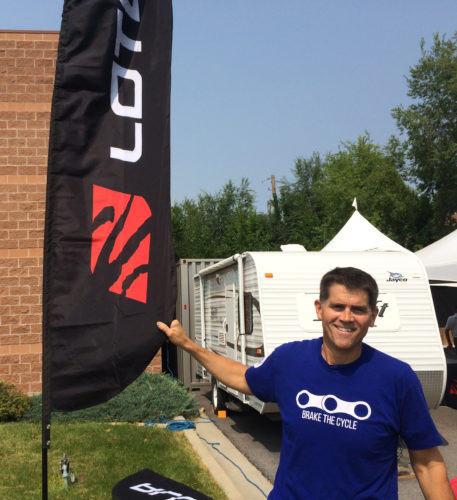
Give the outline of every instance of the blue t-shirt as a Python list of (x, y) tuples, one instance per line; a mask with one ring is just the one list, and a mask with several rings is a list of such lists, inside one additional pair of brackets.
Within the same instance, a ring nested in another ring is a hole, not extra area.
[(321, 354), (322, 338), (314, 340), (288, 343), (278, 347), (268, 358), (247, 370), (246, 379), (251, 390), (260, 400), (277, 402), (282, 416), (283, 434), (280, 461), (270, 499), (279, 500), (325, 500), (398, 499), (396, 449), (400, 435), (409, 449), (427, 449), (443, 443), (430, 416), (419, 380), (410, 366), (363, 343), (360, 359), (345, 365), (328, 365)]

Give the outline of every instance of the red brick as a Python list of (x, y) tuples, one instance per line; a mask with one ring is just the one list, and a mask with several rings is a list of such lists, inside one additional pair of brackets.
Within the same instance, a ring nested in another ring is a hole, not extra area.
[(52, 41), (39, 41), (35, 42), (35, 48), (38, 49), (46, 49), (44, 50), (54, 49), (55, 47), (55, 43)]
[(27, 231), (25, 230), (10, 230), (9, 233), (9, 237), (12, 239), (23, 239), (27, 238)]
[(21, 335), (20, 340), (21, 340), (21, 344), (36, 344), (40, 342), (40, 336), (36, 334), (23, 334), (25, 335)]
[(2, 227), (3, 227), (6, 229), (13, 229), (13, 230), (18, 228), (18, 222), (16, 221), (6, 221), (2, 223)]
[(39, 381), (39, 374), (35, 373), (26, 373), (21, 375), (21, 384), (26, 383), (36, 382)]
[(14, 374), (30, 373), (31, 371), (31, 365), (27, 363), (22, 362), (18, 362), (20, 363), (10, 365), (11, 369), (11, 373)]
[(12, 93), (25, 93), (26, 91), (26, 85), (24, 84), (19, 84), (15, 83), (17, 84), (11, 84), (7, 85), (7, 92)]
[(20, 303), (23, 304), (39, 304), (40, 302), (40, 297), (36, 295), (34, 296), (28, 296), (24, 295), (20, 297)]
[(11, 375), (6, 375), (4, 379), (7, 383), (8, 382), (15, 384), (17, 390), (21, 390), (18, 385), (20, 381), (20, 375), (16, 374), (9, 374)]
[(40, 363), (41, 361), (41, 354), (24, 354), (20, 356), (20, 361), (24, 363), (32, 363), (30, 364)]
[[(17, 296), (11, 296), (9, 295), (1, 296), (1, 290), (0, 292), (0, 305), (18, 305), (20, 301), (20, 298)], [(1, 327), (0, 329), (0, 335), (1, 333)]]
[(42, 274), (42, 268), (40, 267), (30, 267), (29, 270), (29, 275), (32, 276), (41, 276)]
[(11, 307), (9, 306), (0, 306), (0, 317), (4, 315), (14, 314)]
[(0, 379), (4, 379), (3, 375), (9, 375), (12, 370), (10, 369), (13, 367), (18, 365), (0, 365)]
[(20, 320), (21, 324), (33, 324), (40, 323), (41, 321), (41, 317), (42, 316), (26, 314), (28, 315), (24, 315), (20, 316)]
[[(30, 327), (30, 333), (33, 334), (38, 334), (41, 338), (42, 329), (42, 325), (41, 320), (39, 323), (31, 324)], [(41, 305), (40, 308), (41, 310)]]
[(13, 40), (0, 40), (0, 49), (11, 49), (16, 47), (16, 42)]
[[(41, 359), (40, 360), (36, 363), (31, 364), (31, 372), (35, 373), (39, 373), (41, 376), (42, 367), (41, 363)], [(41, 355), (40, 357), (41, 358)]]
[(40, 282), (39, 278), (35, 276), (31, 277), (27, 277), (29, 276), (25, 277), (21, 277), (20, 279), (20, 283), (21, 285), (38, 286)]
[(28, 276), (28, 269), (25, 267), (17, 267), (15, 268), (10, 270), (9, 276)]
[(0, 355), (0, 364), (15, 364), (19, 362), (20, 360), (19, 355), (15, 354), (13, 355)]
[(8, 276), (10, 277), (1, 278), (0, 283), (1, 286), (5, 286), (5, 287), (9, 286), (10, 287), (16, 287), (20, 285), (20, 281), (18, 277), (12, 276)]
[(31, 312), (31, 306), (24, 305), (26, 306), (10, 306), (11, 314), (21, 315), (19, 314), (30, 314)]
[(14, 67), (15, 65), (15, 61), (14, 57), (11, 57), (5, 56), (0, 58), (0, 62), (1, 66), (5, 68), (8, 67)]
[[(40, 374), (39, 382), (33, 383), (30, 384), (30, 390), (29, 394), (36, 394), (41, 393), (42, 389), (41, 380), (41, 373)], [(40, 373), (41, 371), (41, 369), (40, 367)]]
[(36, 62), (34, 58), (28, 57), (19, 58), (21, 57), (15, 59), (15, 66), (18, 68), (31, 68), (36, 67)]
[(18, 202), (23, 202), (28, 201), (27, 198), (27, 194), (23, 193), (11, 193), (8, 198), (10, 202), (11, 201)]
[(16, 43), (17, 48), (32, 49), (34, 48), (34, 42), (32, 41), (26, 41), (18, 40)]
[[(15, 335), (19, 335), (23, 336), (24, 335), (28, 335), (30, 331), (30, 325), (12, 325), (11, 328), (11, 333)], [(22, 300), (26, 297), (22, 297), (21, 300), (22, 303)]]
[(25, 213), (27, 212), (19, 211), (21, 212), (9, 212), (9, 218), (12, 220), (18, 220), (16, 221), (23, 220), (27, 220), (29, 214)]
[(17, 241), (13, 240), (3, 240), (5, 241), (0, 241), (0, 249), (18, 249), (19, 247), (19, 245)]
[(15, 325), (20, 323), (20, 317), (15, 315), (3, 315), (1, 319), (1, 324), (4, 325)]

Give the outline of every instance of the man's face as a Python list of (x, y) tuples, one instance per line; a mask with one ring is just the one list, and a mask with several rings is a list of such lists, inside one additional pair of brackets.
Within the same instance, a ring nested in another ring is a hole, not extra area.
[(337, 356), (339, 362), (350, 362), (356, 359), (360, 355), (362, 340), (366, 335), (369, 327), (373, 326), (378, 311), (377, 307), (373, 312), (370, 308), (367, 293), (362, 290), (348, 290), (344, 285), (334, 284), (330, 287), (328, 299), (322, 304), (319, 299), (314, 302), (318, 318), (322, 320), (324, 347)]

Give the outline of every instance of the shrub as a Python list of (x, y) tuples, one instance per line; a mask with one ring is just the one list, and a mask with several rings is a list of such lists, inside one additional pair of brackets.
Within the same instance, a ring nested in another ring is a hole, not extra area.
[[(119, 394), (106, 402), (86, 409), (69, 412), (53, 412), (52, 420), (57, 422), (80, 421), (138, 422), (162, 417), (169, 419), (181, 415), (187, 418), (199, 416), (198, 405), (194, 397), (186, 391), (178, 381), (174, 380), (167, 374), (158, 374), (144, 373)], [(41, 418), (41, 396), (35, 396), (32, 400), (32, 407), (23, 416), (23, 421), (38, 422)]]
[(19, 392), (14, 389), (15, 385), (0, 380), (0, 421), (2, 422), (19, 420), (27, 409), (28, 410), (31, 405), (31, 399), (26, 394)]

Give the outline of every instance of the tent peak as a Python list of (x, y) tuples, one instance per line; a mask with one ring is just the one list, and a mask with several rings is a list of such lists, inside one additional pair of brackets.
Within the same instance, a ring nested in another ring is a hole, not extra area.
[(385, 235), (369, 222), (366, 218), (362, 216), (356, 209), (346, 223), (336, 235), (321, 251), (396, 251), (409, 252), (409, 251)]

